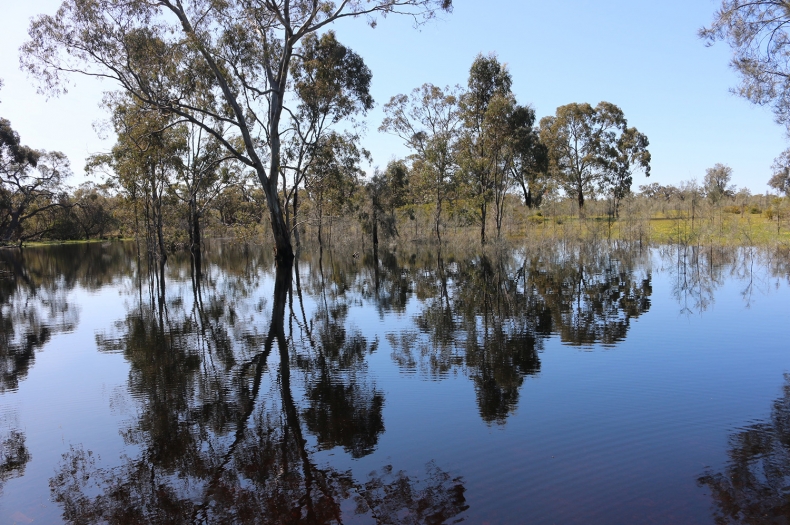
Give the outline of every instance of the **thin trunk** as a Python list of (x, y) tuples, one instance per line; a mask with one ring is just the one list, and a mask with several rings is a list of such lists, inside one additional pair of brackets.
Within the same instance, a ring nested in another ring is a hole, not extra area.
[(298, 215), (298, 186), (294, 186), (293, 211), (293, 222), (294, 226), (293, 228), (295, 244), (297, 248), (301, 245), (299, 232)]
[(441, 246), (441, 218), (442, 204), (442, 200), (437, 197), (436, 209), (435, 214), (435, 230), (437, 241)]
[(323, 232), (323, 210), (320, 200), (317, 206), (318, 218), (318, 238), (319, 248), (323, 250), (323, 240), (322, 236)]
[(486, 227), (487, 211), (487, 207), (485, 201), (481, 206), (481, 245), (486, 245)]
[(374, 205), (372, 221), (372, 235), (374, 250), (378, 250), (377, 249), (379, 243), (378, 234), (378, 218), (376, 210)]
[(166, 251), (164, 242), (163, 229), (162, 207), (161, 196), (161, 189), (157, 194), (155, 189), (154, 199), (155, 209), (154, 208), (155, 218), (156, 235), (158, 246), (158, 255), (163, 265), (167, 258)]

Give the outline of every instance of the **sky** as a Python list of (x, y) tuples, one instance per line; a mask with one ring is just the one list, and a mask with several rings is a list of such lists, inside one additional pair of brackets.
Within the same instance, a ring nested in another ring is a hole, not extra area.
[[(706, 169), (720, 162), (733, 168), (732, 183), (755, 193), (767, 192), (773, 159), (789, 146), (784, 128), (774, 123), (771, 112), (731, 93), (739, 78), (729, 66), (731, 51), (723, 42), (708, 48), (697, 36), (698, 29), (710, 22), (721, 0), (666, 0), (659, 2), (624, 0), (565, 0), (558, 2), (531, 0), (454, 0), (454, 11), (416, 29), (408, 18), (390, 16), (371, 28), (362, 20), (345, 20), (333, 26), (339, 40), (362, 56), (373, 73), (371, 92), (378, 105), (366, 115), (367, 131), (361, 144), (372, 153), (373, 161), (368, 171), (409, 153), (398, 137), (377, 131), (383, 117), (382, 107), (394, 94), (407, 93), (424, 83), (465, 86), (472, 62), (479, 53), (495, 53), (511, 72), (517, 103), (534, 107), (538, 118), (553, 114), (558, 106), (570, 103), (609, 101), (621, 107), (629, 123), (650, 138), (651, 178), (635, 175), (634, 187), (651, 182), (674, 184), (695, 179), (702, 182)], [(0, 77), (5, 82), (0, 94), (0, 116), (8, 119), (25, 144), (38, 149), (63, 151), (70, 159), (74, 173), (72, 186), (86, 180), (83, 171), (86, 156), (108, 150), (114, 141), (96, 131), (107, 116), (99, 105), (103, 91), (115, 89), (111, 83), (73, 76), (68, 94), (53, 99), (37, 93), (35, 83), (19, 70), (18, 48), (26, 39), (30, 19), (39, 13), (54, 14), (61, 0), (29, 0), (5, 3), (0, 21)]]

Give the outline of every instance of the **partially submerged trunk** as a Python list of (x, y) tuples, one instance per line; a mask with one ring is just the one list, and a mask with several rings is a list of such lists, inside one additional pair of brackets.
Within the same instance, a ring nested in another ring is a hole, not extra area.
[[(265, 192), (275, 246), (274, 247), (275, 259), (278, 266), (282, 264), (290, 266), (294, 258), (294, 254), (291, 242), (290, 232), (286, 222), (282, 207), (277, 190), (277, 180), (276, 175), (268, 179), (262, 169), (258, 169), (258, 173), (259, 179), (264, 188)], [(279, 170), (279, 159), (276, 161), (272, 159), (272, 166)], [(279, 158), (279, 148), (276, 152)], [(272, 156), (275, 157), (274, 150)]]

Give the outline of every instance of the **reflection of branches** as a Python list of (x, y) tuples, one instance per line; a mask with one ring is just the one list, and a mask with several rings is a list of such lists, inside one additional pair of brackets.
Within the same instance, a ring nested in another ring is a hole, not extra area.
[(55, 334), (74, 329), (79, 321), (79, 308), (69, 304), (67, 300), (69, 289), (62, 275), (50, 275), (44, 278), (39, 274), (41, 267), (25, 265), (21, 254), (1, 249), (3, 261), (14, 269), (4, 278), (0, 278), (0, 392), (16, 389), (34, 362), (36, 350), (42, 348)]
[(25, 437), (24, 433), (17, 429), (10, 429), (6, 436), (0, 436), (0, 491), (7, 480), (23, 476), (27, 463), (31, 460), (31, 456), (25, 444)]
[(673, 295), (681, 306), (681, 314), (689, 315), (698, 312), (705, 312), (714, 301), (715, 292), (722, 282), (721, 266), (714, 265), (714, 259), (710, 257), (697, 246), (680, 245), (667, 248), (662, 254), (663, 258), (673, 262), (669, 265), (673, 280)]
[(790, 245), (784, 243), (776, 247), (773, 253), (769, 254), (767, 258), (769, 267), (772, 275), (777, 278), (781, 278), (786, 280), (790, 285)]
[(776, 271), (776, 259), (770, 252), (760, 251), (750, 246), (740, 248), (687, 246), (668, 246), (661, 251), (661, 257), (667, 264), (673, 279), (673, 295), (681, 306), (681, 313), (688, 315), (698, 312), (704, 312), (714, 301), (716, 291), (724, 282), (726, 274), (743, 283), (741, 294), (746, 308), (751, 306), (755, 292), (766, 292), (767, 288), (762, 271), (756, 271), (757, 266), (766, 266)]
[(546, 337), (557, 332), (565, 343), (580, 345), (600, 343), (613, 344), (625, 338), (631, 320), (649, 310), (652, 290), (650, 271), (640, 275), (634, 270), (636, 263), (629, 252), (613, 250), (604, 251), (595, 246), (567, 246), (541, 249), (525, 256), (502, 249), (492, 255), (448, 259), (446, 264), (441, 255), (435, 259), (437, 268), (416, 268), (409, 272), (422, 307), (414, 319), (415, 329), (388, 334), (387, 338), (393, 349), (393, 359), (406, 371), (418, 371), (430, 378), (441, 379), (456, 370), (463, 370), (473, 381), (481, 416), (485, 422), (502, 424), (517, 405), (521, 386), (525, 378), (540, 371), (539, 355)]
[[(140, 450), (136, 457), (124, 457), (120, 466), (106, 467), (82, 446), (72, 446), (50, 483), (53, 497), (62, 507), (64, 520), (76, 523), (260, 523), (336, 523), (346, 521), (351, 513), (366, 516), (375, 523), (439, 523), (466, 510), (463, 482), (431, 464), (426, 476), (412, 476), (386, 469), (361, 483), (351, 473), (316, 464), (306, 431), (316, 436), (319, 450), (340, 445), (354, 458), (372, 452), (383, 429), (383, 395), (365, 377), (365, 357), (377, 347), (358, 332), (345, 329), (347, 310), (340, 301), (317, 310), (301, 329), (310, 329), (310, 344), (301, 347), (293, 337), (286, 336), (285, 318), (291, 284), (291, 272), (277, 270), (268, 334), (255, 345), (235, 336), (232, 312), (248, 311), (243, 294), (221, 307), (220, 288), (212, 284), (210, 260), (205, 284), (193, 284), (191, 306), (179, 292), (177, 281), (170, 281), (166, 306), (159, 310), (157, 297), (135, 307), (117, 326), (116, 334), (96, 336), (100, 348), (123, 352), (131, 364), (130, 389), (140, 402), (139, 415), (122, 434)], [(268, 367), (267, 360), (279, 356), (279, 367)], [(207, 366), (207, 361), (219, 357), (219, 366)]]
[(770, 419), (752, 424), (730, 436), (729, 441), (728, 461), (723, 473), (710, 472), (699, 478), (699, 484), (710, 487), (715, 504), (715, 521), (719, 524), (757, 524), (785, 522), (790, 513), (790, 502), (787, 497), (787, 487), (790, 480), (790, 375), (786, 374), (783, 395), (773, 403)]

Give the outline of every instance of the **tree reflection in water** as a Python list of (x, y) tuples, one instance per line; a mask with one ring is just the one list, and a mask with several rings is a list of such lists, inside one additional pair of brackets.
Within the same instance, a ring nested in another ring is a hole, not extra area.
[[(236, 263), (204, 261), (203, 279), (193, 279), (191, 299), (175, 281), (165, 290), (143, 295), (112, 333), (99, 334), (96, 341), (102, 351), (121, 352), (130, 363), (129, 390), (138, 403), (138, 414), (121, 433), (131, 449), (120, 466), (107, 467), (82, 446), (73, 446), (50, 481), (53, 498), (62, 506), (64, 520), (77, 523), (339, 523), (350, 519), (378, 523), (443, 523), (466, 510), (463, 481), (429, 462), (423, 476), (410, 476), (387, 465), (360, 481), (352, 473), (317, 463), (314, 452), (341, 446), (352, 458), (372, 453), (384, 428), (382, 413), (384, 395), (368, 377), (365, 357), (376, 349), (377, 343), (346, 327), (347, 299), (341, 290), (332, 298), (322, 297), (308, 320), (298, 279), (295, 287), (290, 269), (276, 271), (268, 330), (259, 333), (262, 300), (254, 293), (267, 260), (255, 260), (248, 254), (227, 255)], [(238, 265), (245, 260), (243, 271), (226, 270), (225, 263)]]
[[(393, 359), (404, 369), (440, 379), (456, 369), (465, 372), (473, 381), (480, 415), (488, 423), (503, 424), (516, 407), (524, 379), (541, 371), (539, 355), (548, 336), (557, 332), (564, 343), (576, 345), (614, 344), (625, 338), (632, 319), (637, 318), (649, 309), (652, 290), (650, 272), (637, 273), (637, 265), (645, 266), (646, 253), (639, 261), (631, 250), (602, 250), (596, 245), (562, 245), (540, 249), (523, 256), (507, 249), (472, 258), (449, 256), (446, 261), (439, 251), (433, 270), (398, 268), (397, 275), (412, 274), (417, 297), (424, 303), (415, 320), (416, 329), (386, 336), (394, 350)], [(385, 283), (392, 280), (390, 269), (381, 280)]]
[(770, 419), (751, 424), (730, 436), (728, 440), (728, 462), (723, 472), (710, 472), (699, 478), (699, 485), (709, 487), (714, 501), (714, 519), (717, 524), (750, 524), (787, 523), (790, 515), (790, 499), (787, 492), (790, 487), (790, 374), (786, 374), (783, 395), (773, 402)]
[(43, 248), (29, 248), (24, 250), (0, 249), (0, 393), (16, 389), (34, 364), (36, 351), (42, 349), (56, 334), (74, 330), (79, 322), (80, 306), (67, 301), (68, 294), (78, 286), (87, 290), (97, 290), (109, 283), (116, 282), (128, 277), (133, 271), (131, 245), (114, 243), (105, 246), (98, 244), (58, 246)]
[(27, 464), (32, 458), (32, 457), (26, 446), (26, 438), (24, 433), (20, 430), (16, 428), (11, 428), (0, 435), (0, 492), (7, 481), (14, 478), (23, 476)]

